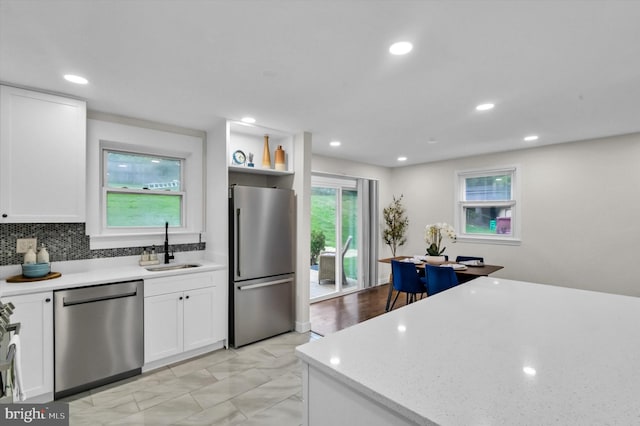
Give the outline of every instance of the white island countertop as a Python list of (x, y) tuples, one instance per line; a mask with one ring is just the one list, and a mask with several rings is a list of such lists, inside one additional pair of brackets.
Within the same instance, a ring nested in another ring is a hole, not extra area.
[(297, 355), (311, 368), (366, 397), (410, 423), (448, 425), (623, 425), (640, 424), (640, 298), (486, 277), (482, 277), (449, 290), (298, 347)]

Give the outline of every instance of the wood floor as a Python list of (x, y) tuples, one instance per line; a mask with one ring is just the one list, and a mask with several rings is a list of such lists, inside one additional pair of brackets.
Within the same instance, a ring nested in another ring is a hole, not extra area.
[[(389, 283), (363, 290), (343, 296), (320, 302), (314, 303), (310, 305), (310, 318), (312, 331), (323, 336), (385, 313), (385, 307), (387, 299)], [(396, 302), (394, 309), (405, 305), (406, 298), (403, 293)]]

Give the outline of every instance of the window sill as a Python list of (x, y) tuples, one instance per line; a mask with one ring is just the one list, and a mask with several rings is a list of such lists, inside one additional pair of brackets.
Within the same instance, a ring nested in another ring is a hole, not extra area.
[[(99, 235), (90, 235), (90, 250), (101, 249), (107, 249), (129, 247), (142, 247), (155, 245), (158, 247), (163, 246), (165, 237), (164, 233), (151, 233), (147, 234), (143, 233), (137, 234), (121, 234)], [(169, 232), (169, 245), (182, 244), (190, 244), (203, 242), (202, 238), (202, 234), (189, 232), (175, 233)]]
[(501, 245), (521, 245), (521, 240), (517, 238), (509, 237), (478, 236), (467, 236), (469, 235), (462, 236), (458, 235), (456, 239), (457, 242), (470, 243), (490, 244)]

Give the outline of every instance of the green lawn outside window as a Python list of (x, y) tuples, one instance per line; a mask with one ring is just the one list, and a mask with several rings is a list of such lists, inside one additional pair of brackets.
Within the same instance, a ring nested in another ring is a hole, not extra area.
[(109, 192), (107, 195), (107, 227), (160, 227), (165, 225), (168, 221), (170, 226), (181, 226), (181, 217), (182, 195), (146, 194)]

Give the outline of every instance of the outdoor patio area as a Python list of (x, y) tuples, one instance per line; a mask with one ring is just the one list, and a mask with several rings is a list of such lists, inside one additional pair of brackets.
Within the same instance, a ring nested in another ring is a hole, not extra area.
[[(310, 269), (310, 298), (312, 299), (325, 296), (336, 292), (336, 288), (335, 281), (323, 279), (322, 282), (319, 282), (319, 276), (318, 265), (312, 265)], [(357, 278), (348, 276), (346, 277), (347, 285), (343, 285), (343, 290), (348, 291), (357, 289)], [(348, 250), (344, 258), (353, 258), (357, 257), (357, 250)]]

